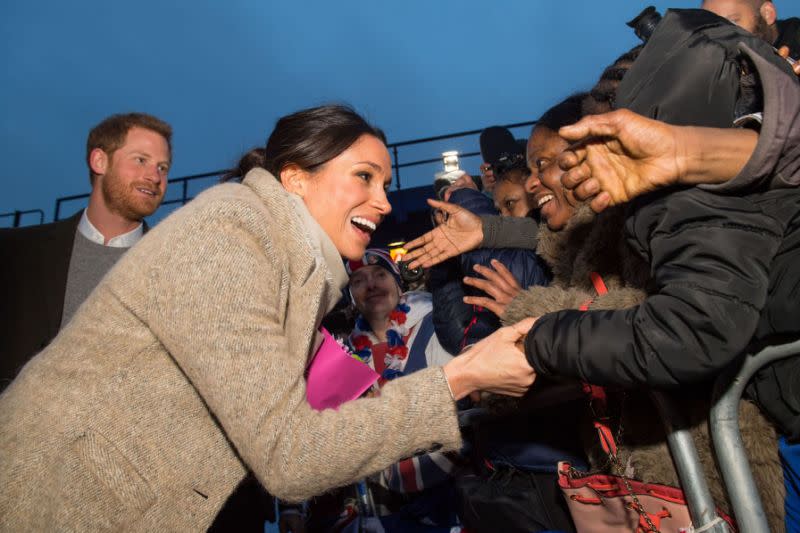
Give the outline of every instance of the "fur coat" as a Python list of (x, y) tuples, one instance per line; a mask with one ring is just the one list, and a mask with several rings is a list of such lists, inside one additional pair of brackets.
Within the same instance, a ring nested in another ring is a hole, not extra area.
[[(562, 231), (550, 231), (544, 224), (540, 227), (538, 253), (551, 267), (554, 279), (549, 287), (532, 287), (522, 292), (508, 305), (502, 321), (508, 325), (526, 317), (535, 317), (565, 309), (576, 309), (590, 301), (589, 309), (595, 310), (628, 308), (642, 303), (648, 292), (650, 266), (625, 242), (623, 225), (624, 215), (622, 208), (614, 208), (595, 216), (587, 206), (582, 206)], [(618, 420), (615, 429), (619, 447), (619, 458), (636, 479), (679, 487), (679, 481), (667, 447), (665, 430), (650, 395), (644, 390), (609, 391), (610, 414)], [(742, 401), (740, 408), (741, 431), (757, 486), (761, 494), (765, 511), (772, 531), (784, 531), (784, 485), (775, 430), (752, 402)], [(714, 501), (723, 512), (730, 514), (730, 508), (715, 460), (707, 425), (711, 386), (682, 395), (678, 401), (687, 417)], [(585, 447), (593, 468), (603, 470), (608, 468), (608, 459), (602, 452), (587, 409), (587, 418), (579, 422), (585, 429)], [(591, 271), (600, 274), (609, 292), (598, 296), (590, 278)]]

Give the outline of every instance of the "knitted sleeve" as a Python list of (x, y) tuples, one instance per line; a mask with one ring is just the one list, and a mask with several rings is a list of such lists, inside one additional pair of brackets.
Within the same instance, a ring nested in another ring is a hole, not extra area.
[(536, 221), (528, 217), (504, 217), (497, 215), (485, 215), (481, 217), (484, 238), (480, 247), (487, 248), (521, 248), (535, 250), (538, 242), (538, 227)]
[(266, 211), (264, 207), (240, 201), (200, 202), (188, 207), (189, 217), (183, 213), (161, 228), (169, 245), (163, 257), (154, 257), (149, 272), (152, 313), (148, 318), (149, 326), (191, 383), (236, 452), (271, 493), (288, 501), (299, 501), (338, 486), (349, 484), (408, 456), (438, 448), (453, 449), (461, 445), (454, 405), (441, 367), (430, 368), (387, 384), (379, 397), (348, 402), (336, 410), (313, 411), (307, 402), (304, 374), (308, 358), (301, 331), (310, 331), (302, 316), (314, 317), (313, 308), (321, 299), (308, 287), (315, 287), (313, 276), (324, 276), (324, 271), (315, 269), (310, 280), (290, 282), (293, 257), (283, 239), (303, 240), (302, 229), (290, 219)]

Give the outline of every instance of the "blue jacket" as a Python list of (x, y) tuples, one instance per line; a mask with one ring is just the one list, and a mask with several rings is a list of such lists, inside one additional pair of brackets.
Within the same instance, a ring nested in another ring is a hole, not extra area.
[[(491, 259), (496, 259), (508, 268), (523, 288), (535, 285), (547, 285), (551, 277), (544, 262), (531, 250), (505, 248), (501, 249), (489, 248), (481, 248), (461, 255), (433, 268), (430, 273), (429, 287), (433, 295), (433, 321), (437, 337), (444, 348), (454, 355), (459, 353), (463, 347), (476, 342), (496, 330), (500, 326), (499, 318), (490, 311), (481, 307), (466, 304), (462, 301), (464, 296), (483, 293), (462, 283), (463, 276), (476, 276), (473, 266), (477, 264), (489, 267)], [(497, 214), (491, 199), (479, 192), (471, 189), (459, 189), (451, 195), (450, 202), (459, 205), (477, 215)]]

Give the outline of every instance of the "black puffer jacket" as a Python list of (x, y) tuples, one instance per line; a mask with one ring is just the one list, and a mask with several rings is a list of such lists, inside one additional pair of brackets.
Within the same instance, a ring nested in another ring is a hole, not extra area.
[[(533, 250), (510, 248), (480, 248), (436, 266), (431, 271), (427, 286), (433, 295), (433, 322), (437, 337), (444, 348), (455, 356), (466, 346), (472, 344), (494, 332), (500, 325), (499, 317), (487, 309), (463, 303), (463, 296), (484, 294), (462, 283), (463, 276), (479, 276), (474, 270), (474, 265), (491, 266), (490, 260), (496, 259), (509, 269), (522, 288), (548, 284), (550, 276), (544, 263)], [(451, 195), (450, 202), (460, 206), (477, 215), (496, 214), (492, 201), (480, 192), (470, 189), (459, 189)]]
[[(619, 87), (616, 104), (667, 122), (725, 127), (739, 89), (734, 75), (744, 55), (755, 68), (761, 92), (755, 100), (763, 102), (763, 122), (755, 151), (739, 175), (725, 184), (702, 187), (719, 195), (710, 195), (699, 188), (644, 197), (632, 206), (625, 226), (629, 242), (648, 264), (655, 286), (643, 304), (623, 311), (559, 312), (540, 320), (527, 340), (528, 359), (539, 371), (581, 377), (593, 383), (632, 386), (674, 387), (706, 381), (740, 355), (748, 345), (769, 343), (773, 338), (799, 336), (800, 272), (790, 269), (800, 261), (796, 219), (800, 209), (797, 186), (800, 182), (800, 129), (796, 126), (800, 111), (800, 90), (797, 79), (763, 42), (710, 14), (691, 10), (675, 10), (668, 13)], [(800, 360), (794, 358), (761, 371), (750, 390), (767, 414), (793, 439), (800, 438)], [(690, 65), (693, 75), (669, 92), (670, 99), (660, 99), (669, 69)], [(688, 96), (699, 87), (706, 100)], [(714, 107), (715, 113), (702, 111), (702, 105)], [(714, 65), (713, 76), (702, 77)]]
[[(654, 290), (641, 305), (621, 310), (583, 312), (569, 309), (540, 317), (525, 342), (529, 362), (539, 373), (575, 377), (595, 384), (634, 387), (672, 388), (709, 381), (744, 352), (752, 343), (769, 344), (772, 339), (800, 336), (800, 268), (800, 189), (775, 190), (736, 197), (716, 195), (695, 188), (642, 199), (626, 221), (626, 232), (629, 244), (650, 264)], [(784, 402), (795, 409), (795, 413), (773, 413), (768, 404), (762, 406), (776, 419), (785, 433), (799, 435), (798, 418), (797, 375), (794, 382), (786, 380)]]

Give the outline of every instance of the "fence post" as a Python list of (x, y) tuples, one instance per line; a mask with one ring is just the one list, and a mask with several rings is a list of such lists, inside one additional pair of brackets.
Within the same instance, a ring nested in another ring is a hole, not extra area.
[(400, 171), (397, 146), (396, 145), (392, 147), (394, 159), (394, 168), (396, 181), (396, 187), (399, 191), (401, 187), (400, 176)]

